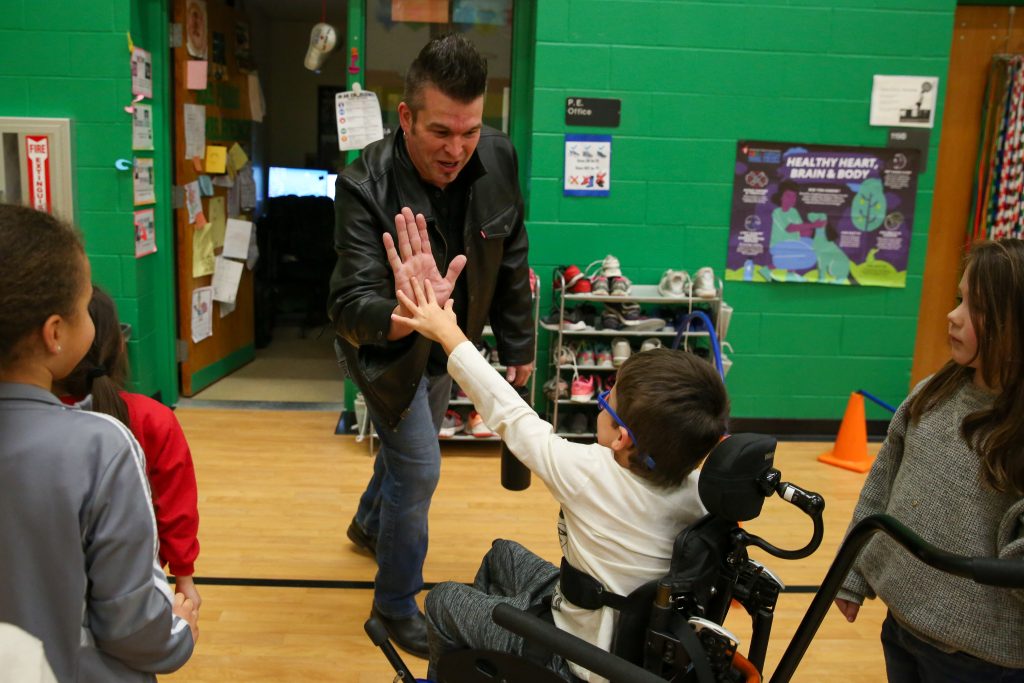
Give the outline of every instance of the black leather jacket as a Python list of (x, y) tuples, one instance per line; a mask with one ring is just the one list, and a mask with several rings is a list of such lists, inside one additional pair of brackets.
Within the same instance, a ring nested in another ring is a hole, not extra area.
[[(350, 374), (372, 408), (394, 428), (406, 414), (427, 363), (431, 342), (416, 333), (389, 343), (390, 316), (397, 303), (392, 272), (385, 255), (382, 238), (385, 229), (395, 237), (394, 216), (407, 206), (426, 217), (439, 271), (443, 274), (453, 254), (442, 253), (445, 243), (434, 223), (432, 204), (407, 155), (398, 152), (398, 145), (405, 145), (400, 127), (395, 133), (366, 147), (358, 159), (337, 176), (335, 246), (338, 258), (331, 280), (329, 312)], [(475, 154), (485, 170), (469, 188), (464, 233), (467, 264), (460, 278), (466, 278), (468, 296), (466, 320), (458, 321), (469, 339), (477, 340), (488, 321), (494, 331), (501, 361), (508, 366), (532, 363), (534, 352), (534, 333), (529, 283), (528, 244), (514, 148), (506, 135), (484, 126)]]

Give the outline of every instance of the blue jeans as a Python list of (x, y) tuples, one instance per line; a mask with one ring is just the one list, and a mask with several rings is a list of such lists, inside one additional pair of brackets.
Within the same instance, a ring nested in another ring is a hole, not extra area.
[(407, 414), (394, 431), (368, 406), (369, 415), (382, 442), (375, 459), (373, 474), (360, 500), (354, 520), (372, 537), (376, 537), (378, 570), (375, 581), (375, 604), (383, 616), (393, 619), (407, 618), (419, 612), (414, 598), (423, 586), (422, 570), (428, 548), (428, 510), (440, 473), (440, 451), (438, 433), (450, 396), (452, 382), (448, 374), (421, 379)]
[(973, 683), (981, 681), (988, 683), (1024, 683), (1024, 670), (1007, 668), (990, 663), (962, 652), (946, 653), (921, 640), (899, 625), (890, 613), (883, 622), (881, 638), (889, 683)]

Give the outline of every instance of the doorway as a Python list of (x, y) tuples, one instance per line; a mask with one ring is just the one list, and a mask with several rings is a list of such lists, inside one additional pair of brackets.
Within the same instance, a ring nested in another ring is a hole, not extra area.
[[(243, 14), (251, 28), (252, 58), (265, 100), (265, 120), (252, 123), (250, 158), (256, 170), (258, 199), (251, 215), (261, 256), (250, 277), (245, 273), (238, 295), (251, 297), (251, 334), (238, 348), (249, 348), (249, 357), (220, 373), (216, 379), (188, 386), (186, 362), (182, 364), (182, 394), (198, 401), (253, 401), (338, 406), (344, 401), (344, 387), (333, 349), (333, 336), (326, 319), (327, 286), (333, 264), (333, 205), (336, 174), (350, 158), (338, 150), (333, 98), (356, 80), (379, 97), (386, 136), (396, 127), (405, 70), (426, 41), (449, 30), (469, 36), (488, 60), (489, 74), (484, 123), (508, 132), (512, 65), (512, 0), (448, 0), (418, 3), (381, 0), (206, 0), (211, 22), (221, 9)], [(311, 41), (311, 31), (318, 22), (333, 25), (338, 43), (318, 71), (310, 71), (303, 63)], [(185, 290), (205, 283), (189, 279), (179, 263), (179, 320), (185, 320)], [(178, 218), (179, 260), (191, 256), (191, 247), (180, 238), (193, 236), (196, 227)], [(187, 159), (176, 151), (185, 179), (196, 173)], [(175, 79), (185, 76), (187, 65), (176, 64)], [(173, 0), (177, 11), (190, 0)], [(221, 356), (239, 353), (234, 349), (223, 349)], [(179, 338), (188, 339), (188, 329), (180, 329)], [(187, 103), (191, 93), (180, 92)]]

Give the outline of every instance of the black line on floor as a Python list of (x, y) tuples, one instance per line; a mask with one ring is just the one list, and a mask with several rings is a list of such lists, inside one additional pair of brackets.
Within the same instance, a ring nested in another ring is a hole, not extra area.
[[(342, 589), (373, 590), (373, 581), (345, 580), (287, 579), (248, 578), (230, 577), (204, 577), (194, 576), (195, 584), (243, 587), (303, 588)], [(801, 594), (816, 593), (820, 587), (815, 585), (791, 585), (784, 589), (784, 593)], [(429, 590), (436, 586), (436, 583), (424, 583), (424, 590)], [(173, 581), (173, 577), (169, 577), (169, 581)]]

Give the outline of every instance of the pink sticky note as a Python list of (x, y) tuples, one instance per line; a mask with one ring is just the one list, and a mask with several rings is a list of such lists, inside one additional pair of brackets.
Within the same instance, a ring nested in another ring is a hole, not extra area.
[(192, 160), (193, 160), (193, 164), (196, 171), (200, 173), (204, 172), (204, 167), (202, 159), (198, 156), (194, 156)]
[(196, 215), (195, 226), (197, 229), (201, 229), (205, 227), (208, 223), (206, 218), (202, 211), (201, 211)]
[(208, 63), (204, 60), (189, 60), (187, 63), (187, 88), (191, 90), (205, 90), (207, 86)]

